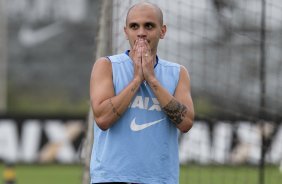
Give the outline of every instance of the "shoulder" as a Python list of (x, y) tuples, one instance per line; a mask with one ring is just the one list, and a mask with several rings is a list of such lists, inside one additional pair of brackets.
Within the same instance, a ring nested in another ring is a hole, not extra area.
[(189, 73), (186, 67), (182, 65), (180, 65), (179, 81), (179, 83), (182, 83), (186, 85), (190, 86), (190, 78)]
[(109, 66), (112, 64), (110, 63), (115, 63), (122, 62), (128, 59), (127, 58), (128, 56), (124, 53), (119, 53), (121, 54), (112, 55), (98, 58), (95, 62), (94, 65), (94, 67), (99, 66), (97, 67), (104, 66)]
[(100, 75), (105, 73), (109, 73), (109, 72), (111, 73), (112, 68), (110, 60), (106, 57), (102, 57), (98, 58), (95, 62), (93, 66), (92, 73), (92, 75)]
[(186, 80), (190, 81), (190, 78), (188, 70), (186, 67), (177, 63), (172, 62), (167, 60), (161, 59), (159, 59), (159, 63), (157, 63), (161, 65), (160, 66), (172, 69), (173, 70), (177, 73), (178, 76), (181, 81), (183, 80), (188, 81)]
[(113, 56), (107, 56), (108, 59), (113, 63), (120, 63), (128, 61), (130, 59), (129, 56), (124, 53), (120, 53), (122, 54), (111, 55)]
[(162, 65), (160, 66), (169, 67), (173, 67), (180, 68), (181, 65), (177, 64), (179, 63), (176, 63), (166, 60), (159, 58), (158, 64)]
[(188, 70), (185, 66), (181, 65), (180, 66), (180, 72), (189, 76), (189, 74)]
[(110, 65), (111, 62), (110, 61), (107, 57), (101, 57), (97, 59), (94, 64), (94, 68), (97, 67), (107, 66)]
[(172, 62), (167, 60), (161, 59), (159, 59), (159, 63), (158, 64), (162, 67), (168, 69), (166, 70), (175, 71), (172, 73), (176, 73), (179, 77), (180, 75), (180, 79), (183, 76), (188, 76), (188, 74), (189, 76), (188, 71), (185, 66), (181, 65), (177, 63)]

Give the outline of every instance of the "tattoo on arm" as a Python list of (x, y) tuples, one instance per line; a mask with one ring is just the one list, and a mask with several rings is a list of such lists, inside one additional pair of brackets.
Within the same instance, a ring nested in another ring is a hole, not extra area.
[(133, 86), (130, 91), (133, 93), (135, 93), (137, 91), (138, 87), (138, 85), (133, 85)]
[(156, 91), (158, 90), (158, 86), (156, 84), (150, 83), (149, 82), (150, 87)]
[(181, 123), (184, 118), (184, 117), (187, 112), (187, 107), (176, 101), (177, 100), (172, 99), (165, 107), (163, 107), (164, 112), (165, 112), (171, 121), (177, 125)]
[(131, 88), (131, 92), (134, 93), (136, 89), (135, 85), (134, 87)]
[(158, 86), (156, 85), (152, 85), (152, 87), (156, 92), (158, 90)]
[(111, 99), (110, 97), (109, 102), (112, 107), (112, 109), (113, 113), (115, 113), (119, 118), (121, 116), (118, 112), (116, 108), (114, 106), (111, 100)]

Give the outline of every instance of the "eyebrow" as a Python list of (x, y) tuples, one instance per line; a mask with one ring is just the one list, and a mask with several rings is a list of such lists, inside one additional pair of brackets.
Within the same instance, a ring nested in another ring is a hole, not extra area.
[[(145, 22), (144, 25), (150, 24), (153, 25), (158, 25), (154, 22), (148, 21), (149, 22)], [(135, 22), (132, 22), (128, 23), (129, 26), (137, 24), (138, 25), (140, 25), (140, 23)]]
[(156, 25), (156, 23), (154, 22), (152, 22), (148, 21), (150, 22), (145, 22), (145, 24), (149, 24)]

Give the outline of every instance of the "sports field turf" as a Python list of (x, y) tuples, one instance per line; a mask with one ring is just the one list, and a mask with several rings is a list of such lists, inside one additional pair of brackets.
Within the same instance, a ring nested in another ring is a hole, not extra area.
[[(211, 165), (207, 166), (199, 166), (191, 165), (187, 167), (182, 167), (181, 170), (180, 184), (259, 184), (259, 167), (249, 166), (215, 166)], [(282, 184), (282, 173), (279, 171), (277, 166), (266, 166), (264, 173), (264, 184)]]
[[(181, 170), (180, 184), (259, 184), (258, 179), (258, 168), (250, 166), (199, 166), (191, 165), (188, 167), (182, 167)], [(54, 164), (50, 165), (15, 165), (16, 174), (16, 178), (17, 184), (81, 184), (82, 172), (83, 165), (59, 165)], [(281, 174), (276, 166), (267, 166), (265, 170), (265, 184), (282, 184), (282, 172)], [(0, 163), (0, 172), (3, 173), (4, 166)], [(2, 182), (4, 177), (1, 177)]]

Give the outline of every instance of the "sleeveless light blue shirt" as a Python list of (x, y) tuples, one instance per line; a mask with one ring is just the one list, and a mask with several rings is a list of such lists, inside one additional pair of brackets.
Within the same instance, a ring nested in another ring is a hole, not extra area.
[[(175, 125), (170, 121), (162, 110), (158, 101), (148, 84), (142, 83), (135, 96), (132, 100), (127, 110), (113, 126), (107, 130), (103, 132), (95, 123), (94, 128), (94, 144), (92, 152), (90, 167), (91, 179), (91, 183), (108, 182), (125, 182), (151, 184), (178, 184), (179, 172), (178, 145), (178, 131)], [(121, 54), (108, 57), (112, 63), (113, 81), (116, 96), (132, 81), (134, 72), (133, 62), (126, 52)], [(180, 65), (157, 58), (157, 63), (154, 69), (156, 77), (163, 87), (173, 96), (179, 79)]]

